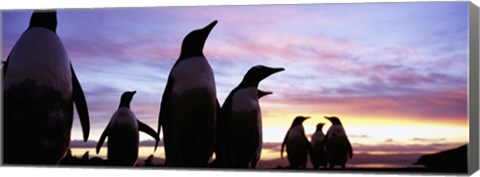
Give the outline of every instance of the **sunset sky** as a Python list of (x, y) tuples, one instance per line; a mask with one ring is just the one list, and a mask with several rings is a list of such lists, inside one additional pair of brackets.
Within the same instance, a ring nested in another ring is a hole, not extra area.
[[(58, 10), (58, 24), (57, 33), (63, 42), (85, 93), (90, 113), (91, 130), (89, 140), (97, 141), (119, 103), (122, 92), (136, 90), (131, 107), (139, 119), (156, 129), (161, 98), (171, 68), (178, 57), (183, 37), (191, 31), (205, 26), (214, 20), (219, 20), (206, 42), (204, 52), (215, 74), (218, 99), (221, 105), (231, 90), (238, 85), (246, 71), (251, 67), (259, 64), (275, 67), (285, 67), (285, 71), (271, 76), (260, 83), (259, 89), (275, 92), (260, 100), (263, 118), (264, 142), (281, 142), (294, 117), (298, 115), (313, 116), (303, 124), (309, 137), (318, 122), (326, 122), (325, 133), (330, 125), (323, 116), (337, 115), (342, 121), (356, 152), (371, 152), (402, 151), (429, 152), (453, 147), (468, 142), (467, 98), (468, 50), (468, 2), (438, 2), (434, 3), (380, 3), (301, 5), (177, 7)], [(31, 10), (2, 11), (2, 60), (6, 59), (11, 49), (28, 26)], [(72, 140), (82, 140), (82, 135), (79, 120), (75, 114)], [(152, 140), (147, 134), (141, 134), (141, 140)]]

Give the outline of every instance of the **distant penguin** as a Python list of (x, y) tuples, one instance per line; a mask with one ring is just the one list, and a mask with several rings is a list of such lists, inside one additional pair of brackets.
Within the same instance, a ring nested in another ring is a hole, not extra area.
[(255, 161), (260, 154), (256, 152), (261, 144), (261, 134), (262, 136), (260, 109), (258, 99), (258, 86), (260, 81), (273, 74), (285, 70), (282, 68), (274, 68), (258, 65), (260, 66), (255, 66), (248, 70), (240, 84), (230, 92), (221, 109), (221, 118), (218, 125), (223, 137), (223, 151), (226, 167), (233, 168), (245, 168), (252, 167), (251, 163)]
[(311, 140), (312, 151), (310, 154), (310, 159), (314, 169), (318, 169), (319, 166), (324, 166), (322, 167), (327, 168), (327, 163), (324, 140), (325, 136), (322, 130), (324, 123), (318, 123), (316, 127), (316, 132), (312, 135)]
[(329, 128), (325, 137), (325, 143), (327, 158), (329, 164), (329, 168), (334, 168), (334, 166), (339, 165), (344, 169), (348, 158), (353, 158), (353, 152), (352, 147), (349, 141), (341, 122), (338, 117), (332, 116), (334, 117), (324, 117), (332, 123), (331, 127)]
[(311, 118), (309, 117), (301, 116), (297, 116), (294, 120), (286, 135), (282, 144), (281, 151), (281, 158), (283, 158), (283, 153), (285, 145), (286, 147), (287, 155), (290, 166), (290, 168), (306, 168), (307, 164), (308, 153), (312, 151), (311, 146), (305, 134), (304, 128), (302, 124), (306, 119)]
[(185, 167), (206, 167), (213, 153), (216, 130), (217, 113), (219, 110), (219, 105), (217, 99), (215, 81), (213, 71), (203, 53), (203, 49), (207, 38), (211, 31), (218, 22), (214, 21), (203, 28), (192, 31), (183, 40), (180, 56), (174, 65), (170, 73), (164, 93), (161, 102), (158, 131), (159, 133), (163, 125), (164, 144), (165, 148), (166, 166)]
[(82, 128), (84, 141), (88, 141), (89, 131), (89, 116), (85, 97), (62, 42), (56, 33), (57, 22), (56, 11), (33, 11), (28, 29), (23, 33), (14, 46), (2, 68), (4, 97), (3, 140), (3, 155), (5, 164), (58, 164), (66, 154), (70, 144), (70, 139), (73, 117), (73, 111), (74, 103), (78, 113)]
[(130, 103), (136, 91), (132, 92), (125, 92), (122, 94), (120, 103), (117, 111), (113, 114), (109, 123), (101, 135), (96, 147), (96, 153), (98, 154), (105, 140), (108, 135), (108, 150), (107, 155), (109, 164), (121, 166), (135, 166), (138, 157), (139, 143), (139, 131), (144, 132), (153, 137), (158, 144), (159, 139), (157, 133), (151, 128), (137, 119), (137, 118), (130, 108)]

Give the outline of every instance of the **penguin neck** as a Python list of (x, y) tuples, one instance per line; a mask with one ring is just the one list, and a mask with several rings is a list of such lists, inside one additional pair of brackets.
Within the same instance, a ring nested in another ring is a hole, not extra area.
[(241, 83), (239, 84), (239, 88), (243, 88), (252, 87), (258, 88), (259, 82), (255, 81), (247, 80), (248, 79), (243, 79)]
[(130, 108), (130, 101), (121, 101), (118, 108), (127, 107), (125, 108)]
[(178, 62), (179, 61), (192, 58), (199, 57), (204, 57), (206, 56), (202, 54), (204, 53), (202, 52), (198, 54), (192, 54), (188, 52), (182, 52), (178, 58)]
[(183, 61), (192, 59), (201, 57), (204, 58), (204, 57), (203, 53), (199, 55), (197, 53), (196, 55), (186, 54), (182, 53), (179, 58), (178, 57), (177, 63)]

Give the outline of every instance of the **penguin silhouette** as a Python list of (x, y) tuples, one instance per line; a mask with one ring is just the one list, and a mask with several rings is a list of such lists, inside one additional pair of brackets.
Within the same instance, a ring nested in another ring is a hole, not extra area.
[(130, 108), (130, 103), (136, 91), (132, 92), (125, 92), (122, 94), (120, 103), (117, 111), (113, 114), (109, 123), (101, 135), (96, 147), (96, 153), (98, 154), (105, 140), (108, 135), (108, 150), (107, 155), (109, 164), (119, 166), (135, 166), (138, 157), (139, 141), (139, 131), (144, 132), (153, 137), (158, 144), (159, 139), (157, 133), (150, 127), (137, 119), (137, 118)]
[(166, 87), (162, 97), (159, 116), (158, 133), (163, 126), (163, 136), (165, 151), (165, 165), (176, 167), (206, 167), (213, 153), (215, 144), (216, 132), (217, 114), (220, 109), (216, 94), (215, 77), (214, 79), (213, 71), (203, 53), (203, 49), (208, 36), (218, 21), (213, 21), (204, 28), (195, 30), (189, 33), (183, 40), (180, 55), (170, 72)]
[(259, 65), (253, 67), (248, 70), (240, 84), (230, 92), (221, 109), (221, 115), (217, 125), (220, 132), (221, 137), (217, 143), (223, 143), (223, 154), (226, 167), (231, 168), (247, 168), (251, 167), (251, 163), (256, 159), (258, 146), (261, 146), (259, 139), (262, 133), (261, 126), (259, 126), (260, 120), (260, 109), (258, 99), (258, 89), (259, 82), (273, 74), (285, 70), (282, 68), (273, 68)]
[(296, 168), (306, 168), (308, 155), (312, 149), (310, 143), (307, 138), (305, 134), (304, 128), (302, 124), (305, 120), (311, 118), (309, 117), (301, 116), (297, 116), (294, 120), (286, 135), (282, 144), (281, 151), (281, 158), (283, 158), (283, 153), (285, 145), (286, 147), (288, 160), (291, 168), (295, 169)]
[(2, 68), (3, 76), (3, 99), (4, 103), (3, 126), (3, 155), (5, 164), (58, 164), (65, 155), (69, 149), (74, 110), (74, 105), (79, 116), (83, 134), (83, 140), (87, 142), (89, 135), (89, 115), (84, 94), (67, 54), (66, 50), (56, 32), (57, 24), (57, 12), (52, 10), (46, 11), (35, 10), (31, 15), (29, 27), (23, 33), (10, 52)]
[(329, 128), (325, 137), (325, 143), (327, 158), (329, 164), (329, 168), (334, 168), (334, 166), (340, 165), (342, 169), (345, 168), (345, 165), (348, 159), (353, 157), (353, 152), (352, 147), (350, 143), (340, 120), (340, 119), (334, 116), (330, 117), (325, 116), (325, 118), (329, 120), (332, 124), (330, 128)]
[(319, 166), (324, 166), (322, 167), (327, 168), (327, 162), (325, 148), (325, 144), (324, 142), (325, 136), (322, 130), (324, 123), (318, 123), (316, 127), (316, 132), (312, 135), (311, 140), (312, 151), (310, 154), (310, 159), (314, 169), (318, 169)]

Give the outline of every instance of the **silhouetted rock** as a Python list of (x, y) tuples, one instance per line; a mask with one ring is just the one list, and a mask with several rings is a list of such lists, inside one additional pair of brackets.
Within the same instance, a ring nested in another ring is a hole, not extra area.
[(425, 155), (421, 156), (415, 164), (420, 165), (424, 165), (428, 168), (435, 170), (441, 171), (460, 172), (467, 172), (468, 169), (467, 164), (467, 148), (468, 144), (467, 144), (454, 149), (447, 150), (432, 154)]

